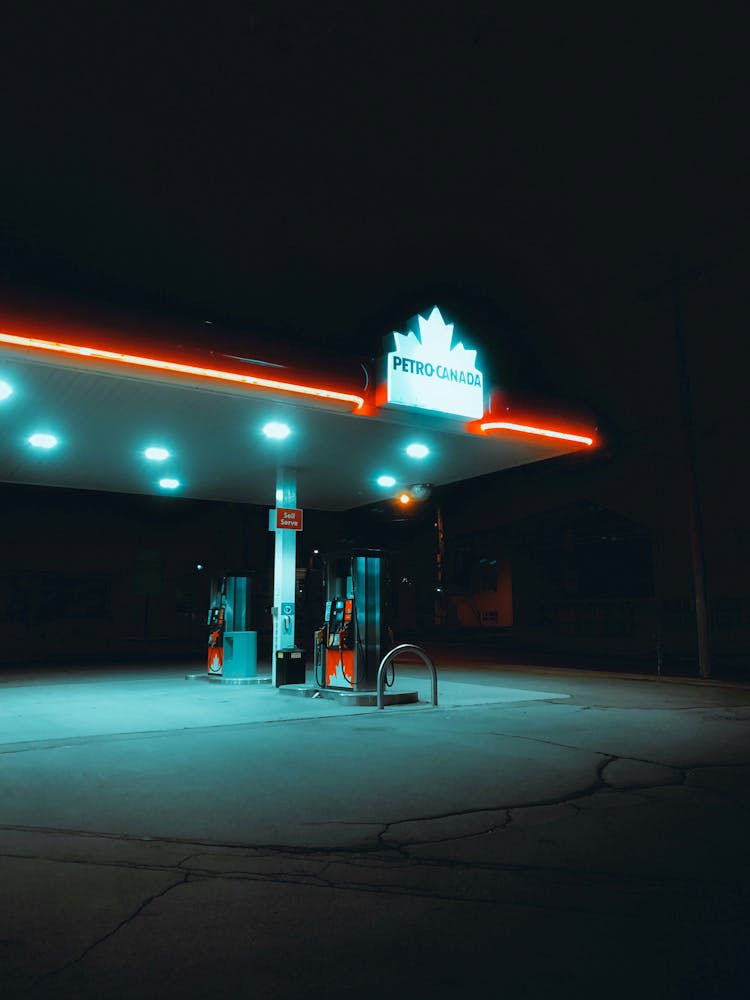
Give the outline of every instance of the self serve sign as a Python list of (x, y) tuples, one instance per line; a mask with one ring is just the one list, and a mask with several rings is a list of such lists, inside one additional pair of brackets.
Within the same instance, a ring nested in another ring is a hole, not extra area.
[(283, 507), (285, 508), (276, 508), (276, 528), (301, 531), (303, 523), (303, 513), (302, 509)]

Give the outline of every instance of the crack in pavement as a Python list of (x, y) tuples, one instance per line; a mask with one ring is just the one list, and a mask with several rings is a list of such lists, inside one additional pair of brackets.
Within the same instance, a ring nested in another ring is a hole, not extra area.
[[(671, 787), (684, 787), (691, 775), (705, 771), (750, 767), (750, 761), (736, 761), (712, 764), (705, 763), (673, 765), (642, 758), (609, 754), (598, 751), (590, 751), (603, 758), (597, 765), (596, 780), (565, 795), (510, 803), (504, 802), (419, 816), (410, 816), (388, 821), (371, 819), (355, 820), (330, 820), (309, 825), (342, 826), (381, 826), (371, 844), (344, 845), (312, 847), (292, 844), (254, 843), (120, 833), (112, 831), (96, 831), (73, 828), (16, 824), (0, 824), (0, 832), (37, 833), (45, 835), (141, 844), (183, 845), (199, 849), (186, 856), (186, 860), (201, 852), (200, 848), (252, 851), (258, 857), (278, 855), (327, 855), (331, 853), (357, 855), (368, 853), (378, 854), (380, 850), (400, 852), (404, 845), (396, 838), (386, 838), (394, 827), (407, 824), (425, 823), (487, 813), (506, 812), (510, 817), (504, 824), (494, 824), (493, 829), (505, 829), (513, 819), (512, 813), (537, 807), (570, 804), (597, 792), (628, 794)], [(674, 782), (660, 782), (623, 786), (612, 786), (604, 779), (604, 773), (611, 764), (622, 759), (675, 771), (679, 780)], [(694, 786), (706, 794), (723, 792), (721, 788)], [(0, 857), (31, 857), (23, 854), (0, 852)], [(408, 845), (415, 846), (423, 842), (410, 840)], [(464, 839), (461, 835), (437, 840), (452, 839)], [(462, 836), (480, 836), (480, 832)]]
[(172, 883), (159, 892), (149, 896), (128, 916), (85, 948), (75, 957), (62, 965), (39, 976), (24, 992), (28, 994), (44, 983), (55, 977), (60, 975), (81, 962), (95, 949), (111, 938), (140, 915), (152, 902), (165, 896), (174, 889), (187, 883), (191, 876), (186, 873), (182, 878)]
[(493, 730), (487, 730), (477, 735), (490, 735), (498, 737), (535, 743), (539, 743), (544, 745), (586, 753), (593, 753), (598, 754), (603, 752), (590, 750), (584, 747), (571, 745), (540, 737), (527, 736), (522, 734), (516, 733), (500, 732)]
[[(614, 754), (604, 751), (594, 750), (584, 747), (567, 744), (545, 738), (528, 736), (520, 734), (499, 732), (491, 730), (486, 733), (494, 736), (531, 742), (584, 753), (590, 753), (600, 756), (610, 758), (604, 766), (615, 760), (624, 760), (677, 770), (684, 770), (685, 766), (669, 764), (659, 761), (623, 754)], [(705, 764), (700, 766), (710, 767), (719, 765)]]
[[(120, 833), (112, 831), (95, 831), (73, 828), (19, 824), (0, 824), (0, 832), (36, 833), (55, 836), (107, 840), (134, 844), (173, 845), (212, 849), (219, 848), (230, 850), (244, 850), (256, 852), (259, 856), (270, 856), (278, 853), (293, 854), (328, 853), (333, 850), (343, 853), (359, 854), (365, 851), (375, 851), (375, 847), (341, 845), (334, 848), (304, 846), (289, 844), (250, 843), (239, 841), (205, 840), (198, 838)], [(383, 821), (363, 821), (360, 825), (380, 825)]]
[[(379, 838), (385, 846), (395, 850), (399, 850), (399, 840), (385, 840), (386, 835), (393, 827), (409, 823), (423, 823), (472, 815), (478, 815), (491, 812), (518, 811), (523, 809), (566, 804), (601, 790), (612, 791), (598, 775), (599, 768), (603, 768), (610, 761), (604, 761), (597, 770), (597, 779), (580, 789), (571, 792), (566, 795), (545, 799), (540, 799), (515, 803), (504, 803), (434, 814), (425, 816), (409, 817), (386, 823), (383, 831), (379, 834)], [(416, 846), (422, 842), (410, 840), (408, 845)], [(626, 790), (616, 789), (617, 793)]]
[[(0, 743), (0, 755), (10, 755), (35, 751), (72, 749), (87, 746), (93, 743), (125, 742), (193, 736), (203, 733), (211, 733), (219, 730), (228, 731), (268, 726), (298, 724), (302, 725), (331, 719), (339, 720), (343, 717), (337, 712), (324, 715), (297, 716), (281, 719), (254, 719), (237, 722), (219, 722), (208, 725), (204, 724), (183, 727), (178, 729), (132, 730), (114, 732), (94, 733), (78, 736), (73, 735), (52, 737), (30, 741), (20, 741)], [(377, 708), (365, 710), (360, 709), (353, 718), (377, 717)]]
[[(603, 777), (605, 769), (611, 764), (618, 761), (629, 761), (675, 771), (679, 780), (673, 783), (648, 784), (627, 786), (628, 792), (658, 787), (667, 787), (671, 784), (677, 787), (686, 784), (689, 775), (697, 771), (715, 768), (750, 767), (750, 762), (741, 761), (708, 763), (665, 763), (664, 761), (624, 754), (614, 754), (597, 750), (589, 750), (584, 747), (567, 744), (543, 738), (488, 730), (485, 734), (511, 739), (527, 741), (564, 749), (593, 754), (608, 758), (598, 765), (597, 772), (604, 786), (620, 791), (624, 789), (619, 786), (612, 786)], [(731, 721), (747, 721), (743, 719)]]
[[(62, 972), (81, 961), (95, 948), (137, 917), (152, 901), (163, 896), (181, 884), (204, 881), (253, 882), (275, 885), (293, 885), (337, 891), (424, 898), (450, 902), (469, 902), (493, 906), (512, 907), (520, 905), (518, 899), (501, 896), (490, 887), (488, 895), (480, 896), (470, 890), (462, 893), (398, 882), (388, 885), (364, 879), (326, 878), (324, 873), (340, 863), (350, 868), (399, 873), (405, 871), (406, 866), (386, 862), (380, 863), (373, 856), (360, 862), (347, 856), (332, 856), (317, 873), (303, 873), (225, 871), (219, 872), (196, 868), (185, 874), (184, 878), (150, 897), (132, 914), (82, 952), (77, 958), (40, 978), (34, 985)], [(584, 872), (565, 866), (458, 861), (453, 859), (426, 859), (407, 857), (408, 867), (440, 871), (468, 871), (532, 877), (533, 881), (555, 875), (560, 885), (581, 884), (596, 887), (619, 884), (623, 881), (620, 873), (588, 869)], [(694, 892), (693, 882), (673, 877), (655, 879), (651, 876), (639, 878), (640, 888), (633, 890), (633, 875), (628, 875), (629, 893), (643, 894), (655, 886), (666, 886)], [(575, 912), (587, 915), (598, 913), (597, 908), (579, 905), (571, 907), (569, 899), (559, 904), (526, 899), (522, 902), (524, 907), (552, 912)]]
[(607, 783), (604, 778), (604, 770), (611, 764), (619, 758), (615, 755), (606, 754), (600, 754), (604, 759), (599, 762), (596, 770), (598, 779), (602, 786), (607, 786)]
[[(417, 846), (422, 847), (454, 841), (475, 839), (504, 830), (513, 822), (513, 818), (511, 808), (491, 809), (473, 809), (465, 812), (447, 813), (440, 816), (414, 820), (399, 820), (387, 824), (378, 836), (385, 849), (393, 850), (407, 858), (411, 858), (410, 849)], [(419, 840), (411, 839), (407, 842), (385, 840), (385, 835), (390, 827), (409, 822), (431, 822), (442, 819), (450, 819), (462, 816), (474, 816), (485, 812), (505, 812), (505, 819), (499, 823), (494, 823), (480, 830), (452, 835), (446, 835), (429, 839)]]
[[(621, 873), (587, 867), (583, 874), (579, 868), (562, 865), (514, 862), (495, 862), (466, 859), (408, 856), (389, 851), (389, 856), (372, 855), (358, 858), (332, 851), (318, 872), (260, 872), (237, 869), (217, 871), (197, 866), (183, 872), (181, 878), (148, 898), (129, 916), (83, 951), (79, 957), (60, 968), (67, 968), (140, 914), (147, 905), (180, 885), (204, 880), (251, 881), (309, 884), (313, 882), (329, 887), (369, 888), (371, 883), (324, 878), (325, 872), (337, 864), (356, 869), (397, 872), (406, 870), (407, 866), (396, 861), (408, 861), (408, 867), (443, 869), (463, 869), (471, 871), (522, 874), (554, 874), (577, 877), (582, 874), (593, 882), (619, 882), (623, 877)], [(82, 864), (92, 867), (113, 867), (125, 870), (145, 870), (172, 873), (180, 870), (180, 863), (148, 866), (122, 862), (105, 862), (42, 858), (52, 864)], [(651, 873), (639, 878), (646, 884), (692, 884), (677, 876), (664, 876), (657, 878)], [(21, 860), (41, 860), (30, 855), (0, 855)], [(629, 871), (626, 878), (629, 882), (638, 877)], [(395, 887), (410, 892), (411, 888)], [(318, 851), (310, 853), (317, 858)]]
[[(603, 783), (606, 787), (618, 791), (633, 791), (663, 787), (679, 787), (686, 784), (687, 772), (682, 768), (658, 763), (634, 757), (616, 755), (601, 766), (599, 773)], [(651, 767), (657, 767), (674, 773), (676, 780), (656, 783), (637, 783), (622, 785), (613, 784), (606, 779), (605, 770), (612, 765), (623, 761), (644, 764)]]

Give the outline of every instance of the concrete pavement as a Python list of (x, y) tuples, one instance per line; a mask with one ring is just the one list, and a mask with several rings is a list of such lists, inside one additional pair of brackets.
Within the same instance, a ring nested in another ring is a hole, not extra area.
[[(559, 996), (732, 997), (744, 995), (750, 863), (750, 691), (744, 687), (623, 679), (580, 672), (508, 668), (455, 649), (437, 656), (441, 703), (371, 709), (290, 697), (269, 687), (236, 687), (184, 681), (184, 666), (9, 674), (0, 679), (0, 990), (4, 997), (360, 997), (454, 997), (481, 991), (515, 997)], [(397, 682), (409, 687), (420, 671), (407, 665)]]

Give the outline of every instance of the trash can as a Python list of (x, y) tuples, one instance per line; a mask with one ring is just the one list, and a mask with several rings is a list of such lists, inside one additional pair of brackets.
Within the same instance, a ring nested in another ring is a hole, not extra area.
[(276, 679), (275, 683), (277, 687), (289, 684), (304, 684), (306, 679), (306, 673), (305, 650), (296, 647), (278, 650), (276, 654)]

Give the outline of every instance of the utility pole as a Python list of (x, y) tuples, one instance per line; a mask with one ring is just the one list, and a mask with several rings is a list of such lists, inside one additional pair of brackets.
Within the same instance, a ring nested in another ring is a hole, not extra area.
[(692, 397), (686, 346), (682, 329), (681, 306), (681, 277), (677, 260), (675, 260), (673, 287), (675, 341), (679, 381), (682, 424), (686, 459), (686, 488), (695, 607), (699, 677), (706, 679), (711, 676), (711, 671), (703, 536), (697, 476), (697, 461)]
[[(685, 487), (695, 607), (698, 664), (700, 677), (705, 679), (711, 677), (707, 595), (702, 524), (699, 498), (694, 418), (687, 351), (682, 325), (681, 294), (682, 286), (686, 279), (697, 278), (713, 268), (714, 264), (706, 264), (681, 273), (678, 255), (674, 254), (673, 277), (642, 292), (642, 297), (649, 298), (661, 295), (667, 288), (672, 290), (675, 354), (679, 388), (679, 401), (685, 465)], [(659, 638), (657, 655), (660, 671), (661, 667), (662, 646)]]

